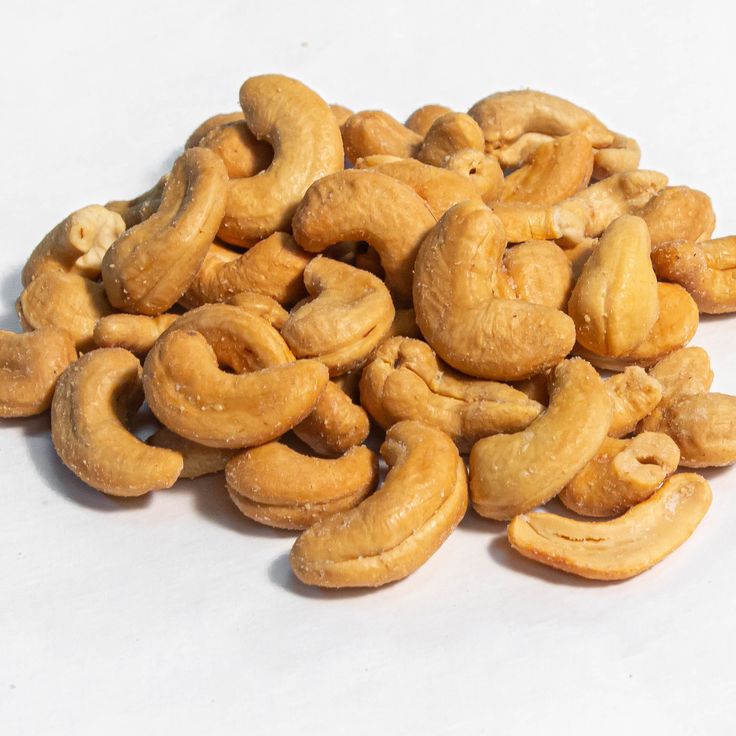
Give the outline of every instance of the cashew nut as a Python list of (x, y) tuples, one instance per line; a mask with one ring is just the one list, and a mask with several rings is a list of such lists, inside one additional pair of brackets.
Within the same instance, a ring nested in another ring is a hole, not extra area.
[(613, 133), (613, 142), (610, 147), (595, 150), (594, 161), (593, 179), (600, 180), (615, 174), (636, 170), (639, 166), (641, 155), (641, 149), (636, 140), (618, 133)]
[(148, 190), (142, 194), (130, 200), (114, 200), (106, 203), (105, 208), (118, 214), (123, 218), (126, 229), (132, 228), (147, 219), (159, 209), (164, 188), (169, 175), (165, 175), (160, 179)]
[(483, 132), (473, 118), (466, 114), (450, 112), (435, 120), (426, 134), (416, 153), (416, 158), (424, 163), (439, 167), (443, 165), (447, 158), (461, 151), (470, 150), (484, 151), (484, 141)]
[(573, 285), (572, 267), (563, 250), (553, 243), (542, 240), (532, 240), (507, 249), (504, 255), (503, 264), (513, 287), (513, 292), (517, 298), (529, 302), (565, 310)]
[(500, 198), (504, 183), (504, 174), (497, 160), (493, 157), (471, 149), (466, 149), (449, 156), (443, 163), (444, 168), (467, 177), (477, 192), (486, 204), (491, 205)]
[(610, 437), (620, 437), (630, 434), (641, 420), (652, 412), (662, 399), (662, 386), (656, 379), (649, 375), (640, 366), (630, 366), (625, 368), (623, 372), (608, 378), (604, 383), (613, 404), (613, 415), (609, 433)]
[(554, 240), (561, 239), (572, 244), (580, 243), (585, 237), (585, 219), (572, 209), (566, 207), (564, 203), (553, 205), (530, 204), (513, 202), (509, 203), (493, 203), (493, 211), (503, 224), (507, 240), (511, 243), (518, 243), (530, 240)]
[(354, 111), (342, 105), (333, 103), (329, 105), (331, 111), (339, 127), (341, 127), (354, 112)]
[(341, 129), (346, 158), (352, 163), (363, 157), (379, 154), (391, 155), (406, 158), (412, 157), (417, 151), (422, 142), (422, 137), (406, 127), (385, 112), (376, 110), (356, 112), (344, 122)]
[(179, 315), (169, 313), (165, 313), (154, 317), (144, 315), (122, 314), (112, 314), (102, 318), (95, 325), (93, 333), (93, 339), (96, 346), (102, 348), (120, 347), (130, 351), (139, 357), (145, 356), (162, 333), (172, 325)]
[(196, 147), (203, 138), (212, 131), (224, 125), (235, 122), (242, 121), (244, 119), (242, 111), (217, 114), (208, 118), (199, 125), (190, 135), (186, 141), (185, 145), (185, 149)]
[(681, 240), (698, 241), (709, 239), (715, 226), (715, 217), (710, 198), (703, 192), (685, 187), (666, 187), (636, 212), (647, 224), (653, 246), (668, 242)]
[(288, 318), (288, 312), (274, 299), (268, 296), (254, 292), (244, 291), (233, 295), (226, 303), (236, 306), (264, 319), (270, 324), (278, 330), (282, 328)]
[(224, 470), (228, 461), (238, 450), (232, 449), (206, 446), (181, 437), (165, 427), (161, 427), (146, 440), (147, 444), (161, 448), (165, 448), (176, 452), (183, 457), (183, 467), (178, 477), (185, 479), (195, 479), (205, 475), (218, 473)]
[(438, 118), (453, 111), (445, 106), (437, 104), (427, 104), (415, 110), (405, 122), (405, 126), (416, 133), (423, 138), (425, 136), (432, 125)]

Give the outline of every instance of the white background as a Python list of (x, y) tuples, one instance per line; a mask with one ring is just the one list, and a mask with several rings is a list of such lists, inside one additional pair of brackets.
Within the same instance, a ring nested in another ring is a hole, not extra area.
[[(508, 551), (501, 526), (470, 516), (428, 565), (403, 582), (372, 593), (324, 593), (303, 587), (291, 578), (286, 557), (294, 536), (254, 526), (231, 507), (219, 480), (207, 479), (133, 503), (119, 503), (82, 486), (54, 457), (46, 418), (5, 422), (0, 442), (0, 734), (20, 734), (413, 734), (580, 733), (733, 734), (736, 727), (736, 574), (736, 499), (731, 471), (712, 472), (715, 503), (690, 542), (658, 567), (632, 581), (611, 585), (587, 583), (528, 562)], [(0, 25), (0, 136), (3, 154), (0, 169), (0, 327), (17, 329), (13, 308), (25, 255), (50, 227), (80, 205), (138, 194), (166, 171), (189, 132), (209, 114), (236, 109), (239, 85), (249, 75), (274, 71), (298, 77), (327, 98), (357, 109), (382, 107), (401, 119), (422, 103), (440, 102), (461, 110), (492, 91), (529, 86), (561, 94), (591, 109), (609, 126), (638, 138), (644, 152), (642, 164), (711, 194), (719, 218), (717, 235), (736, 234), (736, 178), (733, 27), (732, 3), (634, 2), (316, 2), (26, 2), (4, 1)], [(736, 392), (733, 318), (705, 318), (694, 342), (711, 351), (718, 390)]]

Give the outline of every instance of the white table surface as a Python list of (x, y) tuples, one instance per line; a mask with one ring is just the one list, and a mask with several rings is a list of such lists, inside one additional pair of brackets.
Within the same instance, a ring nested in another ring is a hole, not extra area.
[[(736, 668), (736, 500), (733, 470), (710, 472), (715, 502), (691, 541), (655, 569), (629, 582), (609, 585), (585, 582), (527, 561), (508, 550), (501, 527), (471, 515), (430, 562), (404, 582), (370, 593), (324, 593), (295, 583), (286, 560), (293, 536), (247, 522), (230, 504), (219, 479), (205, 479), (131, 503), (117, 502), (85, 487), (55, 459), (45, 417), (5, 422), (0, 432), (0, 731), (5, 736), (33, 734), (420, 734), (575, 733), (732, 734), (736, 725)], [(600, 3), (298, 2), (33, 3), (5, 0), (0, 27), (3, 162), (0, 168), (0, 327), (17, 329), (13, 308), (25, 255), (50, 227), (80, 205), (138, 194), (167, 169), (190, 131), (209, 114), (236, 109), (239, 84), (248, 76), (273, 70), (298, 77), (330, 100), (358, 109), (382, 107), (401, 119), (422, 103), (441, 102), (461, 110), (492, 91), (528, 86), (559, 93), (591, 109), (610, 126), (637, 137), (644, 151), (642, 164), (710, 194), (718, 215), (717, 235), (736, 234), (736, 154), (734, 150), (733, 14), (731, 3), (637, 2)], [(705, 318), (693, 343), (710, 350), (719, 390), (736, 393), (734, 318)]]

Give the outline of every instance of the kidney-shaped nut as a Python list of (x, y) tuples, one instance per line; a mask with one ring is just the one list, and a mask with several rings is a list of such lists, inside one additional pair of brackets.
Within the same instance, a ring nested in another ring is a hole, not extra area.
[(293, 221), (293, 233), (298, 244), (309, 252), (321, 252), (334, 243), (349, 240), (366, 240), (378, 254), (385, 272), (386, 284), (396, 297), (399, 307), (411, 303), (412, 270), (417, 251), (423, 238), (436, 222), (427, 205), (409, 186), (387, 175), (375, 172), (350, 170), (331, 175), (316, 182), (311, 186), (296, 211)]
[(183, 467), (178, 477), (185, 479), (195, 479), (205, 475), (217, 473), (224, 470), (228, 461), (238, 450), (201, 445), (178, 435), (165, 427), (161, 427), (146, 440), (147, 444), (157, 447), (172, 450), (181, 455), (183, 459)]
[(294, 210), (308, 188), (315, 180), (342, 169), (344, 164), (342, 141), (337, 123), (327, 103), (314, 92), (300, 82), (281, 75), (263, 75), (250, 78), (241, 87), (240, 100), (247, 126), (258, 139), (267, 141), (274, 149), (273, 161), (267, 170), (255, 176), (230, 180), (228, 184), (227, 203), (218, 236), (224, 241), (240, 245), (251, 244), (275, 232), (288, 230)]
[(311, 298), (293, 309), (281, 332), (289, 347), (298, 358), (316, 358), (328, 367), (331, 375), (338, 375), (362, 365), (374, 349), (384, 338), (391, 326), (395, 313), (390, 294), (381, 280), (368, 272), (325, 257), (317, 257), (308, 264), (304, 272), (304, 283)]
[(421, 162), (438, 167), (443, 166), (447, 158), (460, 151), (469, 150), (484, 151), (484, 139), (482, 131), (474, 119), (467, 114), (450, 112), (435, 120), (426, 134), (423, 141), (415, 155)]
[(268, 296), (256, 292), (244, 291), (235, 294), (228, 299), (227, 303), (245, 310), (251, 314), (261, 317), (278, 330), (282, 328), (288, 318), (288, 312), (274, 299)]
[(656, 379), (648, 375), (640, 366), (628, 366), (624, 371), (609, 378), (605, 381), (605, 386), (613, 403), (613, 415), (609, 433), (610, 437), (621, 437), (633, 432), (639, 422), (656, 408), (662, 398), (662, 386)]
[(498, 380), (512, 380), (525, 378), (559, 363), (572, 348), (575, 340), (574, 324), (568, 316), (556, 309), (515, 299), (496, 298), (494, 290), (506, 243), (503, 227), (497, 217), (484, 205), (473, 202), (465, 202), (451, 208), (424, 240), (416, 260), (414, 276), (414, 304), (417, 322), (425, 338), (443, 360), (458, 370), (473, 376)]
[(27, 286), (38, 274), (49, 271), (72, 272), (93, 280), (99, 276), (102, 258), (109, 247), (125, 230), (125, 223), (120, 215), (99, 205), (90, 205), (74, 212), (53, 228), (36, 247), (23, 268), (22, 275), (23, 286)]
[(94, 350), (71, 364), (59, 378), (52, 403), (51, 416), (52, 440), (57, 453), (66, 466), (88, 485), (105, 493), (118, 496), (138, 496), (157, 489), (170, 488), (178, 478), (183, 464), (182, 455), (171, 450), (151, 447), (136, 438), (126, 425), (143, 401), (140, 363), (132, 353), (120, 348)]
[(410, 114), (405, 123), (405, 126), (422, 137), (426, 136), (433, 123), (439, 118), (448, 113), (452, 112), (451, 108), (439, 104), (431, 103), (422, 106)]
[(566, 507), (582, 515), (599, 517), (614, 516), (647, 499), (678, 466), (680, 455), (679, 449), (673, 440), (663, 433), (646, 432), (625, 440), (607, 437), (596, 454), (559, 494), (559, 498)]
[(609, 147), (595, 150), (593, 179), (599, 180), (618, 173), (636, 170), (639, 166), (641, 155), (641, 150), (638, 142), (634, 139), (618, 133), (613, 133), (613, 143)]
[(466, 149), (450, 156), (443, 162), (443, 167), (449, 170), (462, 175), (468, 179), (486, 204), (493, 205), (500, 197), (503, 189), (504, 177), (502, 168), (494, 157), (472, 149)]
[(25, 417), (42, 413), (50, 405), (58, 377), (77, 356), (74, 343), (65, 331), (52, 328), (44, 328), (21, 334), (0, 330), (0, 418)]
[(711, 387), (714, 377), (708, 353), (704, 349), (697, 347), (680, 348), (660, 360), (649, 369), (649, 375), (660, 384), (662, 391), (662, 397), (660, 406), (664, 406), (681, 396), (698, 394), (708, 392)]
[(710, 485), (698, 474), (676, 474), (670, 478), (647, 500), (633, 507), (620, 517), (609, 521), (585, 522), (552, 514), (536, 512), (516, 517), (508, 527), (508, 537), (512, 546), (524, 556), (555, 568), (587, 578), (599, 580), (618, 580), (630, 578), (654, 566), (688, 539), (707, 511), (711, 502)]
[(273, 149), (267, 143), (257, 140), (242, 119), (222, 124), (207, 132), (198, 142), (197, 146), (211, 150), (222, 159), (229, 178), (233, 179), (251, 177), (266, 169), (271, 163), (273, 156)]
[(513, 286), (513, 292), (517, 298), (529, 302), (565, 310), (574, 283), (571, 264), (564, 251), (552, 242), (541, 240), (532, 240), (507, 249), (502, 261)]
[(555, 205), (543, 205), (513, 202), (507, 203), (500, 202), (492, 205), (493, 211), (503, 224), (507, 240), (511, 243), (518, 243), (533, 240), (564, 240), (566, 244), (574, 245), (585, 239), (586, 223), (582, 216), (575, 211), (565, 207), (564, 203)]
[(666, 187), (636, 212), (647, 224), (653, 246), (663, 243), (679, 240), (699, 241), (709, 239), (715, 226), (715, 217), (710, 198), (703, 192), (683, 186)]
[(113, 314), (102, 318), (95, 324), (93, 338), (96, 346), (101, 348), (120, 347), (130, 351), (139, 357), (146, 355), (160, 335), (173, 324), (180, 315), (166, 313), (154, 317), (150, 316), (129, 314)]
[(206, 119), (190, 134), (185, 143), (185, 149), (197, 147), (202, 139), (212, 131), (223, 126), (234, 122), (243, 121), (244, 119), (242, 111), (233, 111), (235, 112), (217, 114)]
[(444, 433), (420, 422), (405, 421), (394, 425), (387, 433), (380, 451), (389, 469), (382, 487), (354, 509), (336, 514), (312, 526), (297, 539), (290, 554), (291, 569), (302, 582), (325, 587), (375, 587), (406, 577), (429, 559), (459, 523), (467, 509), (467, 483), (465, 467), (454, 444)]
[(123, 218), (126, 229), (132, 228), (147, 219), (159, 209), (165, 185), (168, 178), (168, 174), (159, 179), (149, 190), (130, 200), (114, 200), (106, 203), (105, 208), (118, 214)]
[(430, 347), (422, 341), (396, 336), (382, 344), (369, 364), (364, 367), (360, 383), (361, 403), (385, 430), (400, 421), (409, 419), (418, 420), (440, 429), (451, 437), (461, 452), (469, 452), (473, 444), (480, 438), (501, 432), (516, 432), (528, 426), (538, 415), (543, 407), (520, 392), (502, 383), (469, 378), (457, 373), (439, 361)]
[(232, 500), (244, 515), (260, 523), (277, 528), (302, 530), (336, 513), (356, 507), (375, 487), (379, 477), (377, 456), (365, 446), (353, 447), (340, 457), (333, 459), (317, 458), (302, 454), (278, 442), (273, 442), (243, 451), (229, 461), (226, 469), (227, 489)]
[(341, 129), (346, 158), (354, 164), (359, 158), (374, 155), (389, 155), (405, 158), (412, 157), (417, 151), (422, 142), (422, 137), (406, 127), (386, 112), (375, 110), (356, 112), (342, 124)]
[(476, 442), (470, 454), (470, 489), (472, 506), (482, 516), (500, 520), (509, 519), (548, 501), (560, 492), (597, 452), (608, 432), (612, 414), (611, 401), (602, 381), (593, 367), (579, 358), (562, 362), (556, 369), (551, 386), (549, 407), (523, 431), (513, 434), (496, 435)]

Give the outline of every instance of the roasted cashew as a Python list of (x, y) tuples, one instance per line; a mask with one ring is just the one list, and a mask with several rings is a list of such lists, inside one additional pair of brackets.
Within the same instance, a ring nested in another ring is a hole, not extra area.
[(182, 437), (165, 427), (161, 427), (147, 439), (146, 443), (155, 447), (168, 449), (176, 452), (183, 457), (183, 466), (179, 477), (185, 479), (195, 479), (205, 475), (217, 473), (224, 470), (228, 461), (238, 450), (233, 449), (205, 446)]
[(463, 517), (467, 507), (467, 484), (465, 468), (452, 441), (440, 431), (419, 422), (405, 421), (392, 426), (380, 450), (389, 470), (382, 487), (353, 509), (335, 514), (313, 525), (296, 540), (290, 555), (291, 569), (302, 582), (325, 587), (376, 587), (405, 577), (422, 565), (441, 545)]
[(123, 218), (126, 229), (132, 228), (147, 219), (159, 209), (168, 174), (159, 179), (149, 190), (130, 200), (114, 200), (106, 203), (105, 208), (118, 214)]
[(379, 154), (408, 158), (416, 153), (422, 142), (422, 136), (417, 134), (383, 111), (370, 110), (355, 113), (343, 123), (341, 129), (346, 158), (352, 163), (363, 157)]
[(416, 158), (424, 163), (439, 167), (450, 157), (458, 152), (470, 149), (482, 152), (484, 148), (484, 141), (483, 132), (475, 121), (468, 114), (450, 112), (435, 120), (426, 134), (416, 154)]
[(169, 313), (165, 313), (154, 317), (144, 315), (122, 314), (112, 314), (102, 318), (94, 326), (93, 339), (96, 346), (102, 348), (121, 347), (133, 353), (139, 357), (145, 356), (162, 333), (172, 325), (179, 315)]
[(532, 240), (507, 249), (504, 255), (503, 264), (512, 283), (515, 296), (521, 300), (565, 311), (573, 285), (572, 267), (563, 250), (553, 243), (542, 240)]
[(561, 311), (516, 299), (497, 298), (493, 292), (507, 241), (500, 221), (487, 207), (473, 202), (464, 202), (450, 209), (424, 240), (416, 260), (414, 275), (414, 303), (417, 323), (426, 339), (443, 360), (458, 370), (473, 376), (498, 380), (512, 380), (525, 378), (558, 364), (572, 348), (576, 338), (573, 321)]
[(273, 149), (267, 143), (257, 140), (243, 120), (221, 125), (208, 133), (199, 141), (198, 146), (213, 151), (223, 162), (229, 178), (233, 179), (244, 178), (254, 176), (268, 168), (273, 158)]
[(420, 339), (422, 338), (421, 332), (417, 326), (415, 312), (413, 308), (402, 308), (397, 310), (392, 324), (386, 336), (385, 341), (394, 337), (404, 337)]
[(568, 243), (575, 244), (584, 240), (586, 223), (583, 217), (575, 211), (566, 207), (563, 203), (556, 205), (542, 205), (511, 202), (506, 204), (500, 202), (492, 205), (494, 213), (502, 221), (508, 242), (517, 243), (533, 240), (554, 240), (561, 239)]
[(704, 349), (697, 347), (689, 347), (676, 350), (656, 363), (649, 371), (649, 375), (660, 384), (662, 391), (661, 407), (682, 396), (698, 394), (708, 392), (711, 387), (714, 377), (708, 353)]
[(236, 294), (229, 298), (227, 303), (231, 305), (237, 306), (251, 313), (264, 319), (270, 324), (278, 330), (282, 328), (288, 318), (288, 312), (274, 299), (268, 296), (254, 292), (244, 291)]
[(513, 434), (494, 435), (476, 443), (470, 454), (470, 490), (473, 507), (482, 516), (494, 519), (509, 519), (548, 501), (560, 492), (597, 452), (609, 430), (612, 414), (611, 401), (602, 381), (593, 367), (581, 359), (571, 359), (556, 366), (551, 386), (549, 407), (523, 431)]
[(462, 452), (469, 452), (473, 444), (480, 438), (501, 432), (515, 432), (525, 428), (537, 417), (543, 407), (520, 392), (504, 384), (465, 377), (442, 363), (426, 343), (409, 338), (395, 337), (382, 344), (369, 364), (364, 367), (360, 383), (361, 403), (385, 430), (402, 420), (413, 419), (438, 428), (450, 436)]
[(416, 133), (423, 138), (425, 136), (432, 125), (438, 118), (453, 111), (445, 106), (437, 104), (427, 104), (415, 110), (406, 120), (405, 126)]
[(301, 530), (336, 513), (355, 507), (374, 489), (378, 481), (378, 457), (365, 446), (353, 447), (340, 457), (333, 459), (317, 458), (304, 455), (277, 441), (243, 451), (229, 461), (226, 469), (227, 489), (233, 502), (244, 515), (262, 524), (279, 528)]
[(257, 139), (266, 141), (274, 148), (273, 160), (269, 168), (256, 176), (231, 180), (228, 184), (227, 205), (218, 235), (224, 241), (240, 245), (251, 244), (276, 232), (288, 230), (294, 210), (308, 188), (315, 180), (342, 169), (344, 164), (342, 142), (338, 125), (329, 107), (317, 94), (301, 83), (282, 75), (263, 75), (248, 79), (241, 87), (240, 100), (247, 126)]
[(593, 176), (593, 180), (600, 180), (612, 175), (638, 169), (641, 156), (641, 150), (636, 140), (618, 133), (613, 133), (614, 139), (610, 147), (595, 150)]
[(665, 187), (645, 205), (636, 212), (647, 224), (653, 246), (678, 240), (700, 241), (709, 239), (715, 226), (715, 217), (710, 198), (705, 193), (683, 186), (677, 187)]
[(584, 522), (546, 513), (532, 513), (516, 517), (508, 527), (508, 537), (512, 546), (523, 555), (546, 565), (587, 578), (602, 580), (618, 580), (630, 578), (652, 567), (687, 540), (708, 510), (712, 498), (709, 484), (698, 474), (677, 474), (668, 479), (649, 499), (633, 507), (622, 516), (610, 521), (598, 522)]
[(609, 436), (617, 438), (627, 435), (634, 431), (638, 423), (655, 409), (661, 400), (663, 395), (661, 383), (649, 375), (640, 366), (628, 366), (621, 372), (605, 380), (605, 385), (613, 404), (613, 416), (609, 432)]
[(18, 334), (0, 329), (0, 418), (25, 417), (42, 413), (49, 407), (59, 375), (77, 358), (74, 343), (65, 331), (52, 328), (44, 328), (31, 332)]
[(449, 170), (460, 174), (468, 178), (475, 189), (486, 204), (491, 205), (499, 199), (503, 190), (504, 180), (503, 170), (495, 158), (478, 151), (467, 149), (449, 156), (443, 163), (443, 167)]
[(92, 351), (70, 365), (59, 378), (52, 403), (51, 414), (52, 440), (57, 453), (66, 466), (87, 484), (107, 494), (119, 496), (140, 496), (152, 490), (168, 488), (178, 479), (183, 464), (182, 455), (170, 450), (151, 447), (137, 439), (125, 425), (143, 401), (140, 363), (132, 353), (119, 347)]
[(212, 131), (224, 125), (245, 120), (242, 111), (217, 114), (208, 118), (199, 125), (190, 135), (186, 141), (185, 145), (185, 149), (196, 147), (203, 138)]
[(329, 105), (331, 111), (339, 128), (346, 122), (348, 118), (354, 114), (354, 111), (342, 105), (333, 103)]

